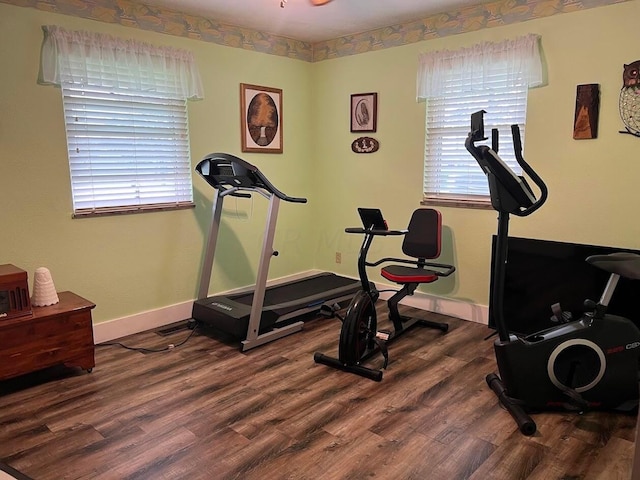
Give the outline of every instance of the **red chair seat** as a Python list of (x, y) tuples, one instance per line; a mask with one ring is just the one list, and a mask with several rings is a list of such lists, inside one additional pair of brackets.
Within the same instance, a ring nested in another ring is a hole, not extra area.
[(430, 283), (438, 279), (438, 275), (434, 272), (430, 270), (413, 267), (398, 265), (390, 265), (381, 269), (381, 275), (388, 280), (392, 281), (399, 284), (416, 283)]

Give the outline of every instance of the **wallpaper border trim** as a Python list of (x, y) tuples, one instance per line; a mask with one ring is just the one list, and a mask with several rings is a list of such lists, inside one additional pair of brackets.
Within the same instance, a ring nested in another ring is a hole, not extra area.
[(168, 9), (151, 6), (126, 0), (94, 0), (90, 1), (66, 0), (0, 0), (3, 3), (83, 18), (187, 38), (310, 62), (315, 62), (358, 54), (489, 28), (625, 2), (629, 0), (500, 0), (433, 15), (419, 21), (390, 26), (366, 32), (315, 43), (305, 42), (223, 23), (211, 18), (191, 15)]

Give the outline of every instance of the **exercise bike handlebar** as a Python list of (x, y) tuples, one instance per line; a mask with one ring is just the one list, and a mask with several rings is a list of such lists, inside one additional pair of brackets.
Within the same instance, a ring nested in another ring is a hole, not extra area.
[(366, 266), (374, 267), (384, 263), (388, 263), (388, 262), (409, 264), (423, 267), (436, 268), (441, 270), (431, 270), (437, 275), (441, 277), (445, 277), (450, 275), (455, 272), (456, 268), (452, 265), (433, 262), (428, 262), (417, 260), (413, 260), (391, 257), (386, 257), (372, 263), (366, 262)]
[(516, 160), (523, 170), (536, 185), (541, 192), (537, 199), (523, 176), (518, 176), (497, 154), (497, 132), (493, 130), (493, 149), (486, 145), (476, 145), (476, 142), (483, 141), (487, 139), (484, 135), (484, 123), (483, 118), (484, 110), (480, 110), (471, 116), (471, 130), (465, 142), (465, 146), (488, 177), (491, 202), (495, 210), (520, 216), (525, 216), (529, 215), (541, 207), (547, 199), (548, 191), (544, 182), (540, 177), (528, 164), (522, 156), (522, 146), (520, 132), (518, 125), (511, 126), (515, 154)]
[(522, 154), (522, 145), (519, 125), (515, 124), (511, 126), (515, 157), (518, 163), (522, 168), (525, 173), (529, 176), (540, 190), (540, 196), (534, 203), (532, 206), (526, 209), (520, 214), (516, 213), (516, 215), (523, 216), (529, 215), (537, 210), (546, 202), (548, 195), (548, 188), (541, 178), (525, 160)]
[(363, 244), (360, 249), (357, 265), (363, 291), (367, 292), (371, 292), (371, 286), (369, 282), (366, 270), (368, 263), (366, 259), (368, 251), (375, 236), (402, 235), (406, 234), (407, 230), (387, 230), (357, 227), (349, 227), (344, 230), (348, 233), (364, 234)]
[(243, 197), (250, 195), (237, 192), (240, 190), (253, 191), (262, 191), (286, 201), (296, 203), (306, 203), (308, 199), (301, 197), (292, 197), (285, 194), (276, 188), (257, 167), (235, 156), (225, 153), (209, 153), (196, 165), (196, 170), (209, 185), (216, 189), (234, 196)]

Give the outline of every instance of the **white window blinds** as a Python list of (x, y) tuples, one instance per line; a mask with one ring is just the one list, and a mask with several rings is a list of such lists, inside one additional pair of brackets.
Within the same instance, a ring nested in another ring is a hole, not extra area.
[(45, 35), (42, 58), (42, 82), (59, 85), (62, 90), (74, 210), (75, 215), (155, 209), (192, 204), (191, 172), (186, 99), (202, 99), (202, 88), (193, 57), (189, 52), (118, 39), (109, 36), (82, 32), (68, 32), (56, 27), (44, 27)]
[(469, 132), (471, 114), (482, 109), (488, 112), (485, 117), (486, 124), (503, 132), (502, 143), (507, 147), (500, 150), (501, 157), (518, 173), (519, 167), (514, 156), (510, 138), (510, 125), (519, 124), (524, 144), (525, 125), (528, 87), (541, 84), (541, 67), (538, 47), (539, 37), (534, 34), (514, 40), (497, 43), (486, 43), (453, 52), (445, 51), (433, 52), (421, 55), (417, 81), (417, 100), (427, 102), (426, 111), (424, 176), (424, 194), (426, 200), (474, 201), (487, 201), (489, 192), (486, 177), (473, 158), (466, 150), (464, 143)]

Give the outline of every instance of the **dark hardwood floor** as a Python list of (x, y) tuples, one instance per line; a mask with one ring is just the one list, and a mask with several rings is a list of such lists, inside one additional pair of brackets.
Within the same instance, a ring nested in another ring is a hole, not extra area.
[[(449, 318), (449, 333), (417, 328), (390, 345), (390, 363), (380, 383), (313, 363), (314, 351), (336, 355), (340, 322), (336, 319), (319, 319), (306, 323), (304, 331), (242, 354), (237, 344), (201, 328), (183, 345), (161, 353), (143, 353), (114, 346), (97, 346), (95, 368), (91, 374), (76, 369), (54, 368), (0, 383), (0, 460), (37, 480), (114, 479), (350, 479), (597, 480), (629, 479), (634, 445), (636, 416), (601, 412), (578, 414), (546, 413), (533, 416), (539, 428), (534, 437), (524, 437), (485, 383), (484, 376), (495, 369), (492, 340), (483, 340), (489, 332), (486, 326)], [(191, 330), (178, 330), (172, 333), (147, 332), (120, 339), (123, 344), (153, 349), (180, 343)], [(405, 313), (443, 320), (440, 315), (404, 308)], [(369, 363), (381, 366), (381, 356)]]

